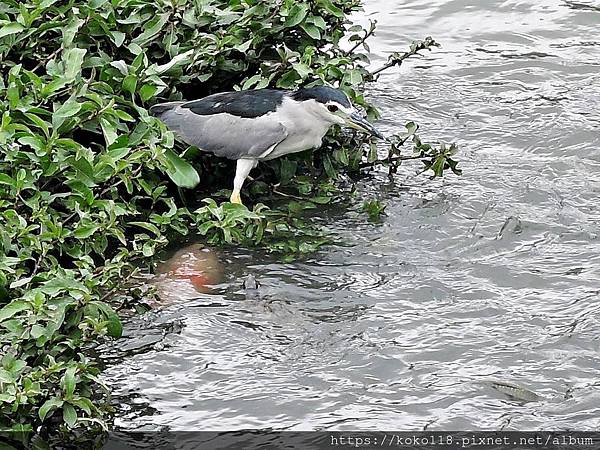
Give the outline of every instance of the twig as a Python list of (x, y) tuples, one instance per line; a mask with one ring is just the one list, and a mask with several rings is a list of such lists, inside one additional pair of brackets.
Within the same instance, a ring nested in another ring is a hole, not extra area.
[[(118, 284), (104, 293), (100, 299), (100, 301), (104, 302), (110, 297), (119, 292), (127, 288), (126, 283), (132, 278), (139, 273), (140, 269), (139, 267), (135, 267), (130, 273), (120, 280)], [(99, 273), (105, 268), (100, 266), (95, 272)]]
[(418, 55), (418, 52), (425, 49), (430, 50), (433, 46), (437, 47), (441, 46), (431, 37), (427, 37), (422, 41), (415, 41), (411, 44), (410, 49), (408, 52), (401, 53), (397, 52), (389, 56), (388, 61), (385, 65), (376, 70), (371, 73), (371, 77), (374, 78), (380, 73), (394, 66), (401, 65), (403, 61), (412, 56)]
[(30, 71), (34, 73), (39, 69), (39, 68), (45, 65), (57, 55), (62, 49), (62, 47), (58, 47), (58, 48), (45, 58), (40, 60), (38, 64)]
[(379, 159), (371, 162), (364, 162), (359, 164), (359, 168), (372, 167), (376, 165), (387, 163), (389, 164), (401, 161), (408, 160), (427, 159), (431, 156), (423, 155), (416, 155), (414, 156), (400, 156), (392, 158)]
[[(40, 60), (38, 64), (30, 71), (34, 73), (41, 67), (44, 66), (57, 55), (60, 51), (64, 50), (63, 46), (61, 45), (45, 58)], [(79, 28), (86, 26), (90, 19), (90, 16), (89, 16), (85, 18), (85, 19), (79, 26)]]
[(573, 9), (587, 10), (592, 11), (600, 11), (600, 7), (580, 2), (568, 0), (564, 0), (564, 3), (569, 7)]
[(46, 252), (42, 250), (38, 256), (39, 257), (35, 260), (34, 267), (32, 270), (32, 275), (31, 273), (30, 279), (26, 286), (27, 290), (28, 289), (32, 286), (31, 285), (33, 279), (38, 273), (42, 259), (42, 258), (46, 256)]
[[(124, 180), (119, 180), (119, 181), (106, 187), (99, 193), (97, 197), (102, 197), (110, 190), (122, 184)], [(72, 212), (67, 218), (63, 220), (62, 225), (63, 226), (71, 221), (77, 214), (77, 212)], [(136, 178), (142, 171), (144, 166), (140, 165), (132, 174), (132, 178)]]
[(65, 166), (65, 167), (61, 169), (53, 175), (53, 178), (51, 178), (44, 183), (39, 189), (40, 191), (44, 191), (49, 184), (57, 180), (54, 179), (63, 174), (70, 168), (69, 166)]
[[(42, 259), (46, 256), (45, 252), (41, 252), (35, 262), (32, 272), (31, 278), (35, 277), (38, 273), (41, 266)], [(101, 197), (105, 194), (111, 189), (120, 185), (124, 181), (120, 180), (118, 182), (107, 187), (102, 190), (98, 196)], [(78, 213), (74, 212), (61, 222), (63, 226), (71, 221)], [(142, 164), (132, 173), (132, 177), (135, 178), (140, 174), (143, 169)], [(124, 280), (124, 281), (128, 280), (133, 274), (137, 272), (137, 268)], [(31, 281), (27, 285), (28, 286), (30, 285)]]
[[(373, 35), (376, 29), (376, 21), (370, 21), (370, 27), (368, 31), (364, 29), (365, 33), (364, 37), (359, 40), (350, 50), (342, 52), (346, 56), (347, 56), (351, 54), (359, 47), (364, 44), (365, 44), (366, 40)], [(367, 50), (368, 52), (368, 48), (367, 46)]]
[(279, 192), (275, 186), (273, 186), (272, 193), (280, 195), (288, 198), (292, 198), (298, 200), (305, 200), (301, 197), (290, 194), (284, 193), (280, 191)]

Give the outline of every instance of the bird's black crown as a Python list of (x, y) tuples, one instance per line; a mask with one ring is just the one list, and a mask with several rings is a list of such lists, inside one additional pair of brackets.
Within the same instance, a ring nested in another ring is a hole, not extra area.
[(351, 104), (346, 95), (340, 90), (326, 86), (318, 86), (316, 87), (300, 89), (292, 94), (292, 98), (298, 101), (303, 101), (313, 99), (321, 103), (325, 104), (331, 101), (333, 101), (345, 107), (350, 108)]

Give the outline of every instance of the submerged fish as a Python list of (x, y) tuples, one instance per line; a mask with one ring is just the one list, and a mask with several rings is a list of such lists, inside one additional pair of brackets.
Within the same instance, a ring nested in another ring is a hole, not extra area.
[(161, 309), (171, 305), (197, 299), (199, 294), (208, 294), (214, 292), (214, 286), (222, 282), (224, 269), (216, 253), (203, 245), (196, 243), (180, 249), (167, 259), (157, 265), (155, 275), (151, 282), (156, 289), (156, 297), (147, 303), (153, 309)]
[(223, 277), (223, 269), (215, 253), (201, 244), (196, 243), (183, 248), (174, 253), (170, 258), (159, 265), (156, 270), (157, 274), (171, 280), (190, 283), (198, 292), (210, 292), (210, 286), (219, 283)]
[(532, 391), (521, 386), (515, 383), (504, 381), (492, 380), (483, 382), (497, 391), (510, 397), (515, 400), (526, 402), (539, 401), (543, 399), (542, 397)]

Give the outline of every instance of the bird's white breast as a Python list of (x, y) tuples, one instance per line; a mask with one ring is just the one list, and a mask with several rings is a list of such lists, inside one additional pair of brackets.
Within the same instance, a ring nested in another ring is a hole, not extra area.
[(286, 96), (281, 105), (276, 112), (269, 114), (270, 118), (278, 120), (285, 128), (287, 132), (287, 137), (270, 151), (265, 153), (262, 159), (272, 159), (287, 154), (319, 147), (323, 138), (332, 124), (325, 120), (321, 119), (315, 111), (317, 107), (316, 101), (312, 100), (302, 102), (298, 102)]

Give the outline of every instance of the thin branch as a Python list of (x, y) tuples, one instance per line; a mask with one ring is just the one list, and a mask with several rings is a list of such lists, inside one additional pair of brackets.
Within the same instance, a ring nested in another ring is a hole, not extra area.
[[(347, 56), (351, 54), (359, 47), (364, 44), (365, 44), (366, 40), (371, 37), (374, 33), (376, 29), (376, 21), (370, 21), (370, 26), (369, 30), (364, 30), (365, 34), (350, 50), (342, 52), (345, 56)], [(368, 46), (367, 49), (368, 51)]]
[(389, 56), (388, 61), (385, 65), (376, 70), (370, 73), (373, 79), (380, 73), (392, 67), (401, 65), (403, 62), (405, 60), (412, 56), (419, 55), (419, 52), (423, 50), (431, 50), (431, 47), (439, 47), (440, 45), (434, 40), (430, 37), (426, 37), (424, 41), (413, 41), (408, 52), (401, 53), (397, 52)]
[[(45, 65), (57, 55), (60, 51), (64, 50), (63, 46), (61, 45), (45, 58), (40, 60), (38, 64), (30, 71), (34, 73), (38, 70), (38, 69)], [(79, 26), (79, 28), (86, 26), (90, 19), (90, 16), (89, 16), (85, 18), (85, 19)]]
[(30, 71), (34, 73), (43, 66), (44, 66), (58, 54), (62, 49), (62, 47), (58, 47), (58, 48), (45, 58), (40, 60), (36, 66)]
[[(140, 272), (140, 267), (135, 267), (129, 274), (125, 275), (125, 277), (120, 280), (118, 284), (104, 293), (100, 299), (101, 302), (107, 301), (109, 297), (113, 296), (117, 293), (122, 291), (128, 288), (126, 284), (128, 281)], [(104, 266), (98, 268), (95, 272), (98, 273), (105, 269)]]
[(414, 156), (400, 156), (392, 158), (379, 159), (371, 162), (366, 162), (360, 163), (359, 168), (373, 167), (377, 165), (388, 163), (389, 164), (401, 161), (408, 160), (428, 159), (431, 156), (423, 155), (416, 155)]
[(272, 191), (272, 193), (277, 194), (284, 197), (291, 198), (298, 200), (305, 200), (301, 197), (290, 194), (285, 193), (278, 190), (276, 186), (273, 186)]
[[(30, 278), (34, 277), (38, 274), (41, 267), (41, 263), (43, 259), (46, 255), (46, 253), (42, 251), (38, 256), (35, 262)], [(118, 186), (123, 183), (123, 180), (119, 180), (119, 181), (104, 188), (98, 195), (98, 197), (102, 197), (110, 190)], [(67, 224), (74, 218), (77, 216), (77, 212), (73, 212), (62, 221), (63, 228)], [(142, 171), (145, 166), (141, 165), (132, 172), (132, 178), (136, 178)], [(30, 286), (31, 281), (30, 281), (27, 286)]]

